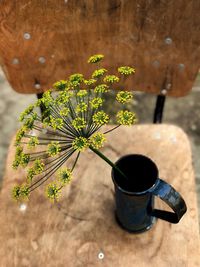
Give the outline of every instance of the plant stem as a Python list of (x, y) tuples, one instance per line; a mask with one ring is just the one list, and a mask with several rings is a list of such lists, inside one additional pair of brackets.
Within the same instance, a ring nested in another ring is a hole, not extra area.
[(103, 154), (98, 150), (94, 148), (91, 146), (89, 146), (90, 149), (105, 161), (113, 168), (121, 175), (126, 179), (128, 179), (126, 175), (112, 162)]

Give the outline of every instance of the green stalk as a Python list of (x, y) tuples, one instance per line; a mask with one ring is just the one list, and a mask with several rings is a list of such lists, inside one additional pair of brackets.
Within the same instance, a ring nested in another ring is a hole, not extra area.
[(126, 175), (112, 162), (103, 154), (98, 150), (94, 148), (91, 146), (89, 146), (90, 149), (105, 161), (113, 168), (121, 175), (126, 179), (128, 179)]

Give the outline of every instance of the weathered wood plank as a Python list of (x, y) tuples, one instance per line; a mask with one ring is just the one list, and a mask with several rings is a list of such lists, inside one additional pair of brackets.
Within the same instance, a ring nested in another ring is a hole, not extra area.
[[(10, 190), (12, 185), (23, 178), (25, 172), (21, 170), (14, 172), (10, 166), (13, 159), (13, 146), (11, 145), (9, 150), (5, 176), (0, 198), (0, 227), (1, 231), (0, 240), (0, 257), (2, 266), (46, 266), (50, 267), (60, 266), (77, 267), (100, 266), (109, 267), (113, 266), (142, 267), (147, 266), (174, 267), (199, 266), (200, 261), (199, 252), (199, 242), (197, 206), (194, 177), (191, 159), (191, 154), (189, 142), (182, 130), (174, 126), (164, 125), (143, 125), (130, 128), (119, 128), (118, 135), (110, 135), (108, 145), (103, 149), (104, 153), (114, 161), (122, 155), (132, 153), (141, 153), (150, 157), (157, 163), (160, 171), (160, 177), (172, 184), (185, 198), (188, 208), (187, 212), (178, 225), (174, 225), (158, 220), (151, 230), (145, 233), (136, 235), (130, 234), (119, 228), (115, 221), (114, 216), (113, 186), (110, 176), (110, 168), (102, 160), (92, 153), (87, 152), (81, 157), (75, 172), (75, 178), (66, 190), (62, 199), (58, 206), (50, 204), (43, 196), (42, 189), (34, 193), (25, 212), (20, 211), (19, 206), (10, 200)], [(101, 261), (98, 257), (99, 252), (104, 252), (104, 257)], [(159, 207), (165, 207), (162, 203), (158, 202)]]
[[(106, 55), (105, 66), (115, 71), (113, 67), (123, 64), (135, 65), (137, 71), (135, 78), (125, 85), (129, 90), (139, 90), (157, 93), (168, 84), (172, 85), (169, 94), (175, 96), (181, 96), (187, 94), (191, 89), (200, 65), (200, 2), (193, 0), (148, 1), (144, 0), (131, 1), (121, 0), (96, 1), (90, 0), (57, 1), (51, 0), (45, 1), (8, 0), (0, 2), (0, 62), (8, 79), (14, 90), (23, 93), (38, 93), (47, 89), (58, 79), (63, 79), (73, 72), (83, 72), (87, 77), (92, 71), (85, 62), (90, 55), (96, 53), (102, 53)], [(30, 33), (30, 39), (23, 38), (25, 33)], [(37, 90), (34, 83), (39, 83), (41, 88)], [(45, 62), (40, 58), (44, 56)]]

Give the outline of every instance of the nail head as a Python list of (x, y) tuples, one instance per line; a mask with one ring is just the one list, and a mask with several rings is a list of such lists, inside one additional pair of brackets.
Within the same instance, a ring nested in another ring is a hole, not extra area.
[(13, 58), (12, 63), (12, 64), (16, 65), (19, 64), (19, 59), (17, 58)]
[(41, 88), (41, 85), (38, 83), (37, 83), (33, 86), (35, 86), (35, 90), (36, 88), (37, 90)]
[(98, 255), (98, 257), (100, 260), (104, 259), (104, 253), (102, 252), (101, 251)]
[(27, 205), (23, 203), (22, 204), (21, 203), (19, 207), (20, 211), (25, 212), (27, 208)]
[(29, 40), (31, 37), (30, 33), (26, 32), (25, 34), (24, 32), (24, 39)]
[(178, 66), (179, 70), (182, 71), (184, 70), (185, 66), (183, 63), (180, 63)]
[(165, 40), (165, 42), (167, 45), (171, 45), (172, 43), (172, 39), (169, 37), (168, 36)]
[(42, 57), (39, 57), (38, 61), (42, 64), (44, 64), (46, 61), (45, 57), (41, 56)]

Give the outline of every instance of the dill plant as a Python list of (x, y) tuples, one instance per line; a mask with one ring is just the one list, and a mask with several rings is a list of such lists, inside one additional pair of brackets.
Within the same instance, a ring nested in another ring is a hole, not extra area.
[[(107, 69), (99, 67), (104, 55), (95, 55), (88, 58), (88, 63), (99, 65), (93, 72), (90, 79), (85, 79), (83, 74), (77, 73), (70, 75), (67, 80), (60, 80), (53, 84), (52, 89), (44, 92), (43, 97), (25, 109), (21, 114), (19, 119), (22, 123), (22, 127), (18, 130), (15, 141), (16, 149), (15, 158), (13, 162), (13, 169), (20, 167), (26, 168), (26, 180), (20, 185), (16, 185), (12, 190), (13, 199), (20, 200), (28, 199), (31, 193), (40, 186), (47, 183), (45, 190), (46, 196), (53, 202), (58, 200), (61, 195), (61, 191), (72, 179), (72, 174), (81, 153), (88, 149), (90, 149), (126, 178), (124, 174), (104, 155), (98, 150), (103, 147), (106, 140), (106, 135), (122, 125), (132, 126), (136, 121), (136, 117), (134, 113), (127, 110), (125, 104), (132, 101), (133, 97), (132, 93), (124, 90), (119, 91), (116, 96), (116, 101), (122, 104), (122, 109), (117, 112), (116, 117), (116, 126), (106, 132), (101, 130), (102, 126), (108, 124), (110, 119), (108, 114), (103, 110), (103, 105), (105, 101), (104, 95), (110, 90), (115, 88), (115, 84), (131, 75), (135, 73), (135, 69), (128, 66), (122, 66), (117, 69), (117, 75), (109, 75)], [(69, 167), (65, 167), (65, 163), (75, 153), (73, 165)], [(39, 108), (41, 105), (44, 110), (42, 115), (40, 115)]]

